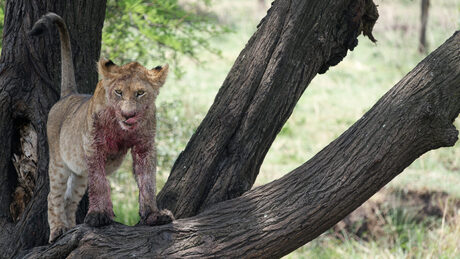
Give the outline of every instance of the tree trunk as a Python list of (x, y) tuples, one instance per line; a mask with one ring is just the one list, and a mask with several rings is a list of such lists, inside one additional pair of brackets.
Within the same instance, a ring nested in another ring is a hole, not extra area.
[(423, 53), (427, 52), (426, 32), (426, 29), (428, 20), (428, 16), (429, 4), (430, 6), (429, 0), (422, 0), (421, 3), (421, 24), (420, 37), (419, 48), (419, 52)]
[(258, 4), (260, 9), (265, 10), (266, 10), (266, 5), (265, 0), (258, 0)]
[(352, 50), (358, 43), (357, 36), (362, 32), (373, 40), (371, 30), (378, 16), (377, 9), (371, 0), (350, 1), (296, 0), (286, 1), (279, 0), (274, 2), (267, 15), (260, 23), (257, 30), (239, 56), (219, 91), (211, 108), (184, 150), (177, 159), (168, 180), (158, 196), (160, 207), (170, 209), (177, 218), (192, 216), (215, 203), (237, 197), (252, 187), (264, 158), (276, 136), (292, 112), (297, 102), (310, 82), (317, 73), (324, 73), (329, 67), (338, 63), (345, 57), (348, 50)]
[(48, 177), (48, 146), (46, 140), (46, 124), (48, 111), (59, 98), (60, 78), (60, 51), (59, 38), (54, 28), (51, 34), (38, 38), (31, 38), (27, 34), (36, 20), (47, 12), (52, 11), (61, 15), (66, 21), (70, 31), (76, 71), (76, 77), (80, 92), (90, 94), (97, 82), (95, 63), (99, 57), (102, 27), (105, 15), (105, 1), (87, 1), (81, 0), (61, 1), (42, 0), (38, 1), (6, 0), (2, 51), (0, 61), (0, 142), (3, 146), (0, 155), (0, 258), (9, 258), (18, 253), (18, 251), (47, 243), (48, 238), (47, 207), (47, 195), (49, 190)]
[(78, 226), (53, 245), (33, 249), (25, 258), (130, 258), (271, 258), (283, 256), (316, 237), (351, 212), (380, 189), (423, 153), (441, 147), (454, 145), (457, 139), (458, 132), (452, 124), (460, 110), (460, 34), (458, 32), (426, 58), (387, 93), (359, 120), (339, 137), (310, 160), (279, 180), (254, 189), (237, 198), (216, 204), (194, 217), (177, 220), (170, 224), (156, 227), (112, 225), (104, 228), (93, 228), (83, 225)]

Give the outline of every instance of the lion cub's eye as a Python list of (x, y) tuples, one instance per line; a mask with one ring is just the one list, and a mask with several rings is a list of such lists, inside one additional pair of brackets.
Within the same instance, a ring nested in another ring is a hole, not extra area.
[(121, 97), (123, 93), (122, 92), (121, 90), (117, 89), (113, 92), (115, 92), (115, 94)]
[(140, 90), (136, 92), (136, 97), (140, 97), (144, 95), (145, 93), (145, 91), (141, 90)]

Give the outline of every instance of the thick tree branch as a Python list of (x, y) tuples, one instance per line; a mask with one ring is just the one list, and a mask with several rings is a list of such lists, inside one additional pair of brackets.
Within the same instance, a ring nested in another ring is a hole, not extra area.
[(160, 206), (168, 208), (179, 218), (194, 215), (205, 208), (220, 201), (237, 197), (252, 187), (264, 158), (276, 136), (292, 112), (297, 102), (311, 80), (318, 73), (324, 73), (329, 67), (338, 63), (345, 57), (348, 50), (352, 50), (357, 44), (357, 37), (362, 31), (373, 40), (371, 30), (378, 16), (375, 4), (370, 0), (353, 1), (349, 0), (334, 1), (314, 0), (276, 0), (266, 16), (259, 25), (257, 31), (240, 54), (218, 93), (213, 104), (205, 118), (177, 160), (167, 182), (158, 197)]
[(153, 258), (187, 258), (191, 257), (206, 258), (270, 258), (283, 256), (318, 236), (356, 208), (397, 175), (423, 153), (436, 148), (455, 145), (458, 133), (452, 124), (460, 111), (460, 33), (457, 33), (426, 58), (388, 92), (366, 114), (344, 133), (310, 160), (279, 180), (254, 189), (237, 198), (216, 204), (195, 217), (177, 220), (171, 224), (157, 227), (130, 227), (118, 225), (95, 229), (82, 225), (72, 230), (52, 246), (35, 248), (26, 258), (55, 258), (67, 255), (71, 258), (91, 257), (96, 255), (100, 258), (126, 258), (130, 257)]

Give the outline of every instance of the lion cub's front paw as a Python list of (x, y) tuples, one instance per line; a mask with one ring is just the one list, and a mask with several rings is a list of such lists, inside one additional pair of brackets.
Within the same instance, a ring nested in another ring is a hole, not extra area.
[(86, 216), (84, 220), (84, 223), (90, 226), (95, 227), (105, 226), (111, 224), (113, 221), (112, 217), (107, 213), (101, 212), (89, 212)]
[(145, 218), (141, 217), (140, 224), (145, 225), (154, 226), (158, 225), (162, 225), (170, 223), (174, 220), (174, 217), (172, 213), (168, 210), (164, 209), (164, 210), (152, 212), (148, 214)]
[(69, 230), (67, 227), (63, 226), (61, 227), (57, 227), (56, 229), (52, 230), (51, 231), (49, 241), (49, 243), (52, 243), (56, 241), (56, 239), (63, 235), (63, 234)]

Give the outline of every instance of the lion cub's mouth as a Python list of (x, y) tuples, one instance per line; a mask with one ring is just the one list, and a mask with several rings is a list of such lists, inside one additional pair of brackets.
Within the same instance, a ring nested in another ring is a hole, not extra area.
[(133, 126), (137, 123), (135, 122), (130, 123), (126, 121), (122, 121), (123, 124), (127, 126)]
[(120, 122), (121, 127), (126, 130), (130, 130), (134, 129), (137, 125), (138, 121), (134, 118), (129, 118), (129, 119), (121, 121)]
[(130, 118), (122, 122), (125, 124), (131, 126), (131, 125), (135, 125), (137, 123), (137, 119), (133, 118)]

